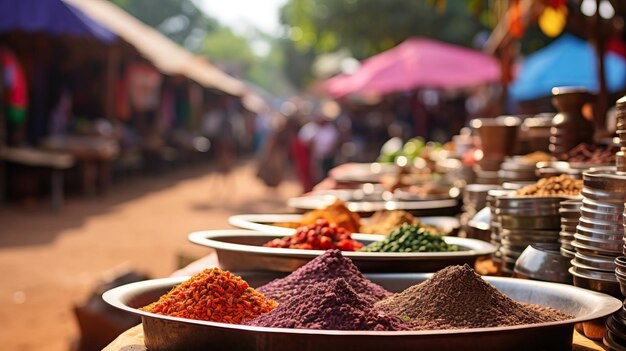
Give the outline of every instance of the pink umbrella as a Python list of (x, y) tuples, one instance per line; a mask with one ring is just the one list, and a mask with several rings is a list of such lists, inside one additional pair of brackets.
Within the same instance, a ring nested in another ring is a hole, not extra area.
[(470, 49), (433, 40), (412, 38), (389, 50), (366, 59), (357, 72), (351, 75), (340, 75), (325, 81), (325, 90), (335, 96), (343, 96), (347, 94), (356, 92), (381, 94), (408, 90), (418, 87), (445, 88), (455, 88), (476, 85), (481, 83), (498, 81), (500, 77), (500, 67), (498, 61), (492, 57)]

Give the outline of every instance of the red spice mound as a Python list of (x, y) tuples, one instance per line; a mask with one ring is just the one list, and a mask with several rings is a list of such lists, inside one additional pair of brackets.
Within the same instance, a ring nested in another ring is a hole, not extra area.
[(341, 278), (325, 282), (321, 282), (311, 286), (300, 294), (289, 299), (282, 303), (270, 313), (261, 315), (255, 319), (246, 323), (250, 325), (268, 327), (331, 330), (371, 330), (384, 331), (407, 330), (406, 326), (397, 318), (382, 312), (372, 311), (373, 304), (365, 299), (352, 289), (347, 281)]
[(363, 244), (351, 238), (351, 234), (347, 229), (339, 227), (335, 223), (330, 223), (325, 219), (317, 219), (314, 223), (298, 227), (295, 234), (282, 238), (275, 239), (263, 245), (267, 247), (286, 248), (316, 250), (339, 249), (345, 251), (354, 251), (362, 247)]
[(140, 309), (146, 311), (159, 314), (177, 317), (209, 321), (238, 324), (252, 319), (275, 308), (278, 304), (252, 288), (240, 277), (218, 268), (212, 268), (196, 274), (171, 290), (157, 301)]
[(333, 280), (339, 278), (343, 278), (353, 290), (367, 300), (373, 302), (377, 301), (392, 294), (380, 286), (366, 279), (350, 259), (343, 256), (339, 250), (328, 250), (322, 255), (310, 261), (310, 262), (296, 270), (285, 278), (277, 279), (269, 283), (258, 288), (258, 291), (264, 294), (268, 297), (282, 303), (300, 295), (304, 291), (310, 288), (310, 286), (318, 283)]
[(375, 308), (383, 312), (398, 316), (414, 330), (424, 330), (493, 327), (541, 323), (568, 319), (572, 317), (549, 307), (519, 303), (504, 295), (474, 272), (467, 264), (463, 266), (451, 266), (437, 272), (429, 279), (419, 284), (412, 286), (400, 293), (391, 296), (375, 304)]

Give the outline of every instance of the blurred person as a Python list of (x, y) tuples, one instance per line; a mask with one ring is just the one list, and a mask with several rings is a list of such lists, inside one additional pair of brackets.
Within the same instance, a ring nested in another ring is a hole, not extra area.
[(339, 132), (333, 121), (322, 113), (316, 112), (313, 117), (313, 120), (304, 125), (300, 130), (298, 135), (301, 140), (308, 146), (311, 151), (311, 159), (313, 179), (318, 183), (327, 177), (328, 173), (334, 166), (334, 158), (338, 148), (339, 136)]
[(278, 187), (284, 178), (287, 153), (288, 136), (287, 121), (283, 115), (276, 113), (270, 113), (269, 128), (264, 144), (261, 149), (259, 154), (257, 175), (264, 183), (268, 187), (274, 189)]
[(7, 138), (6, 142), (10, 145), (17, 145), (26, 142), (26, 118), (28, 103), (28, 92), (24, 72), (20, 63), (12, 51), (5, 47), (0, 47), (0, 76), (2, 87), (1, 105), (4, 109)]
[(298, 135), (299, 132), (303, 125), (302, 121), (298, 115), (292, 115), (287, 120), (285, 129), (287, 136), (286, 136), (289, 147), (289, 154), (292, 159), (296, 175), (302, 187), (303, 192), (306, 193), (312, 190), (314, 185), (311, 164), (311, 151), (308, 146)]

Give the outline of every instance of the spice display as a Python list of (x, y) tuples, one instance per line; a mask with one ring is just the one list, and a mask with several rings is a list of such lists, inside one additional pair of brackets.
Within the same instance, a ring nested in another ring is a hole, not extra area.
[(344, 279), (351, 288), (365, 299), (372, 302), (377, 301), (391, 294), (390, 292), (366, 279), (350, 259), (343, 256), (339, 250), (328, 250), (322, 255), (312, 260), (286, 277), (275, 280), (258, 288), (258, 291), (268, 297), (281, 303), (298, 296), (315, 284), (340, 278)]
[(583, 181), (581, 180), (575, 179), (565, 174), (563, 174), (558, 176), (540, 179), (536, 184), (528, 185), (516, 191), (515, 195), (526, 196), (545, 196), (564, 195), (573, 196), (578, 195), (581, 193), (583, 186)]
[(535, 164), (539, 162), (545, 162), (550, 161), (552, 156), (549, 154), (545, 152), (541, 151), (536, 151), (531, 153), (521, 156), (521, 162), (524, 163), (531, 164)]
[(267, 327), (333, 330), (376, 330), (381, 331), (406, 330), (406, 326), (396, 317), (382, 312), (372, 312), (373, 303), (357, 293), (345, 279), (340, 278), (313, 284), (280, 304), (277, 308), (270, 313), (261, 315), (255, 319), (246, 323), (250, 325)]
[(386, 211), (388, 210), (375, 212), (368, 220), (366, 224), (361, 225), (359, 232), (369, 234), (388, 234), (396, 228), (404, 224), (412, 224), (419, 225), (432, 234), (443, 235), (447, 233), (440, 228), (422, 223), (410, 213), (405, 211), (400, 210)]
[(361, 251), (372, 252), (432, 252), (459, 251), (458, 246), (446, 243), (440, 235), (434, 235), (425, 228), (419, 225), (404, 224), (393, 230), (384, 240), (372, 243), (362, 248)]
[(240, 277), (218, 268), (211, 268), (194, 275), (189, 279), (171, 289), (167, 294), (161, 296), (159, 300), (140, 309), (148, 312), (177, 317), (226, 323), (238, 324), (252, 319), (275, 308), (277, 303), (269, 299), (251, 287)]
[(361, 225), (359, 232), (369, 234), (386, 234), (390, 232), (395, 228), (403, 224), (414, 224), (418, 221), (413, 215), (405, 211), (377, 211), (368, 219), (367, 224)]
[(310, 211), (304, 214), (300, 222), (301, 225), (306, 225), (315, 223), (319, 219), (324, 219), (330, 223), (332, 223), (351, 232), (358, 232), (360, 225), (360, 219), (359, 215), (349, 210), (343, 202), (337, 199), (335, 202), (323, 209)]
[(593, 164), (611, 164), (615, 162), (615, 155), (619, 148), (618, 146), (611, 145), (605, 146), (593, 144), (582, 143), (563, 154), (557, 155), (558, 159), (563, 161), (584, 163)]
[(351, 233), (347, 230), (323, 219), (317, 219), (314, 223), (297, 228), (296, 233), (290, 236), (275, 239), (264, 244), (265, 247), (286, 248), (313, 250), (339, 249), (345, 251), (354, 251), (363, 247), (363, 244), (351, 238)]
[(437, 272), (431, 278), (376, 303), (375, 308), (382, 312), (398, 316), (414, 330), (424, 330), (495, 327), (550, 322), (574, 318), (550, 307), (518, 303), (501, 293), (494, 287), (485, 281), (468, 266), (463, 266), (451, 266)]

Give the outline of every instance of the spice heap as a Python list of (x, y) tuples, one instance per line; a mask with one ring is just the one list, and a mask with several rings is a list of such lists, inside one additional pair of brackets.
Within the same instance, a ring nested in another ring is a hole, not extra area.
[(406, 330), (406, 326), (396, 317), (380, 312), (372, 312), (373, 304), (355, 291), (345, 279), (339, 278), (313, 284), (279, 305), (276, 309), (270, 313), (261, 315), (245, 324), (265, 327), (319, 329), (324, 330), (374, 330), (383, 331)]
[(396, 211), (377, 211), (368, 219), (367, 224), (361, 225), (359, 232), (367, 234), (387, 234), (397, 227), (403, 224), (413, 224), (417, 223), (417, 219), (410, 213), (405, 211), (398, 210)]
[(314, 223), (297, 228), (296, 233), (290, 236), (275, 239), (262, 245), (266, 247), (289, 248), (311, 250), (318, 250), (339, 249), (345, 251), (354, 251), (363, 247), (363, 244), (352, 239), (349, 231), (323, 219), (317, 219)]
[(571, 162), (576, 162), (594, 164), (607, 164), (614, 163), (615, 161), (616, 152), (619, 151), (619, 147), (611, 145), (605, 146), (597, 145), (593, 144), (581, 143), (566, 153), (556, 156), (559, 160)]
[(278, 304), (252, 288), (240, 277), (218, 268), (211, 268), (194, 275), (189, 279), (175, 287), (157, 301), (140, 309), (148, 312), (177, 317), (217, 322), (238, 324), (252, 319), (275, 308)]
[(542, 306), (518, 303), (509, 298), (485, 281), (468, 266), (451, 266), (437, 272), (431, 278), (400, 293), (391, 296), (375, 304), (375, 308), (382, 312), (397, 315), (414, 330), (424, 330), (495, 327), (548, 322), (568, 319), (572, 317), (551, 308)]
[(419, 225), (404, 224), (393, 230), (384, 240), (375, 242), (364, 247), (359, 251), (374, 252), (432, 252), (459, 251), (458, 246), (446, 243), (440, 235), (433, 235), (429, 230), (424, 228)]
[(377, 301), (391, 294), (390, 292), (366, 279), (350, 259), (344, 257), (339, 250), (328, 250), (322, 255), (317, 257), (284, 278), (278, 279), (258, 288), (259, 292), (272, 299), (277, 301), (282, 304), (301, 295), (312, 286), (321, 283), (341, 278), (345, 280), (352, 289), (363, 298), (371, 302)]
[(319, 219), (326, 219), (329, 223), (333, 223), (340, 227), (352, 232), (357, 232), (360, 226), (360, 219), (359, 215), (349, 210), (345, 204), (341, 200), (336, 200), (332, 204), (323, 209), (310, 211), (304, 214), (300, 222), (303, 225), (313, 224)]
[(576, 179), (564, 174), (558, 176), (540, 179), (537, 183), (526, 186), (516, 191), (515, 195), (526, 196), (543, 196), (566, 195), (580, 195), (583, 187), (583, 181)]

